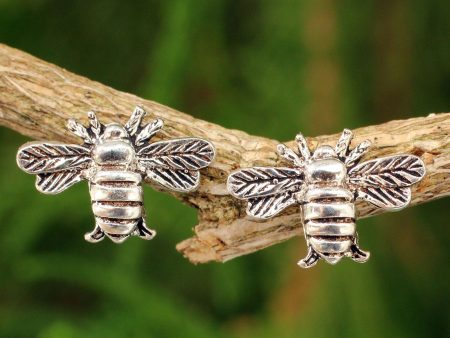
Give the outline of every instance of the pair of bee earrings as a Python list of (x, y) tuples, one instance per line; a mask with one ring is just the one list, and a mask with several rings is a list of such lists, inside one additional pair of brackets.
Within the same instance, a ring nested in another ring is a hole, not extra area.
[[(146, 113), (142, 108), (136, 107), (125, 127), (115, 122), (104, 126), (93, 112), (88, 112), (89, 124), (88, 128), (73, 119), (68, 121), (68, 129), (85, 141), (81, 145), (46, 142), (30, 142), (20, 148), (17, 155), (18, 166), (27, 173), (37, 174), (36, 187), (39, 192), (56, 195), (81, 180), (88, 180), (95, 222), (94, 230), (84, 236), (87, 241), (95, 243), (107, 237), (118, 244), (131, 236), (138, 236), (147, 240), (152, 239), (157, 233), (146, 226), (142, 182), (147, 179), (153, 180), (165, 188), (180, 192), (190, 192), (198, 187), (200, 179), (199, 170), (210, 165), (215, 156), (214, 146), (208, 141), (198, 138), (181, 138), (150, 143), (151, 138), (164, 126), (160, 118), (142, 126), (142, 121)], [(227, 189), (235, 198), (248, 200), (247, 214), (257, 219), (267, 219), (276, 215), (289, 206), (296, 204), (300, 205), (308, 251), (307, 256), (298, 263), (303, 268), (311, 267), (321, 258), (334, 265), (344, 257), (349, 257), (358, 262), (366, 262), (370, 254), (359, 248), (355, 222), (356, 217), (355, 200), (362, 199), (384, 209), (401, 209), (409, 203), (411, 198), (410, 186), (422, 179), (425, 174), (425, 167), (420, 158), (412, 155), (396, 155), (359, 163), (371, 144), (366, 140), (350, 151), (349, 147), (352, 137), (351, 131), (345, 129), (336, 146), (319, 146), (312, 154), (305, 139), (300, 133), (296, 138), (298, 154), (281, 143), (276, 150), (291, 165), (284, 167), (256, 167), (240, 169), (228, 175)]]

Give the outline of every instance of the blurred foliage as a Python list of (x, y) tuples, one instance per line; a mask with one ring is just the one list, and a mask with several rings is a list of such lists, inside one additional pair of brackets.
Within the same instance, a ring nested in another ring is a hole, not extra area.
[[(26, 139), (6, 129), (0, 129), (0, 224), (4, 227), (0, 239), (0, 337), (199, 337), (440, 337), (448, 336), (449, 300), (448, 250), (449, 230), (448, 199), (358, 222), (362, 248), (372, 251), (371, 262), (362, 266), (347, 260), (334, 267), (322, 263), (308, 272), (297, 268), (295, 262), (307, 252), (302, 237), (225, 264), (191, 265), (174, 250), (175, 243), (191, 235), (196, 221), (195, 211), (164, 194), (146, 190), (146, 206), (150, 225), (158, 231), (158, 237), (150, 243), (132, 238), (119, 247), (106, 241), (96, 245), (85, 243), (82, 235), (93, 227), (86, 184), (80, 184), (59, 196), (41, 196), (34, 188), (34, 178), (19, 171), (15, 163), (15, 151)], [(0, 41), (101, 82), (149, 98), (215, 123), (282, 140), (291, 139), (300, 130), (307, 135), (339, 132), (344, 126), (349, 128), (449, 109), (449, 7), (447, 1), (243, 1), (116, 1), (0, 0)]]

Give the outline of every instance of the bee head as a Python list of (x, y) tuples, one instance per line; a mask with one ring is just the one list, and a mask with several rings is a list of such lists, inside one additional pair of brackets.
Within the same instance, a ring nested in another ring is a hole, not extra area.
[(335, 151), (332, 147), (327, 145), (322, 145), (324, 146), (319, 146), (315, 151), (312, 157), (313, 160), (319, 160), (324, 159), (337, 158), (337, 155)]
[(123, 140), (127, 138), (128, 134), (124, 127), (123, 127), (119, 124), (115, 123), (111, 123), (106, 126), (103, 134), (102, 137), (103, 140)]

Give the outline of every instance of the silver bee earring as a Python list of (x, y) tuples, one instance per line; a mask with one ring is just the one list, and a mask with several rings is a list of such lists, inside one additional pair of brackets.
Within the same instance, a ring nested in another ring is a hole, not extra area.
[(210, 142), (197, 138), (183, 138), (149, 143), (150, 139), (163, 127), (163, 120), (157, 119), (144, 126), (140, 125), (146, 112), (137, 106), (125, 126), (115, 123), (105, 125), (101, 124), (93, 112), (88, 113), (90, 126), (86, 127), (72, 119), (68, 121), (68, 129), (85, 142), (81, 145), (46, 142), (30, 142), (20, 148), (17, 155), (18, 166), (27, 173), (37, 174), (36, 187), (38, 191), (48, 194), (57, 194), (83, 179), (88, 180), (93, 212), (95, 216), (95, 229), (84, 236), (88, 242), (98, 242), (106, 236), (116, 243), (121, 243), (131, 235), (135, 235), (147, 240), (152, 239), (157, 233), (146, 226), (142, 184), (143, 179), (150, 179), (171, 190), (182, 192), (190, 192), (198, 187), (200, 179), (199, 169), (206, 167), (211, 163), (215, 155), (215, 149)]
[(358, 247), (358, 238), (355, 226), (355, 199), (361, 199), (367, 201), (380, 208), (398, 210), (408, 205), (411, 199), (410, 186), (422, 179), (425, 174), (425, 166), (421, 159), (412, 155), (397, 155), (375, 159), (358, 164), (362, 157), (371, 145), (369, 140), (364, 141), (350, 152), (349, 146), (353, 133), (345, 128), (335, 148), (326, 145), (318, 147), (312, 155), (302, 134), (298, 134), (296, 138), (299, 154), (280, 143), (277, 149), (280, 156), (291, 163), (291, 167), (256, 167), (237, 170), (228, 177), (227, 188), (234, 197), (248, 201), (247, 214), (258, 219), (267, 219), (274, 216), (290, 205), (300, 204), (305, 236), (308, 248), (307, 256), (298, 262), (299, 267), (308, 268), (316, 264), (320, 258), (331, 264), (335, 264), (345, 257), (349, 257), (357, 262), (367, 262), (369, 254)]

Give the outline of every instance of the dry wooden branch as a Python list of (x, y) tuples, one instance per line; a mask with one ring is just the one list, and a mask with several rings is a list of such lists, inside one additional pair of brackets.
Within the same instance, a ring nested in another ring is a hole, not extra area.
[[(69, 142), (79, 142), (66, 131), (65, 124), (70, 116), (86, 122), (86, 112), (90, 110), (98, 111), (102, 121), (126, 121), (135, 105), (143, 105), (151, 115), (148, 119), (157, 116), (165, 120), (166, 127), (159, 137), (167, 138), (193, 136), (205, 138), (213, 142), (217, 149), (217, 158), (211, 167), (203, 171), (200, 189), (193, 194), (173, 194), (179, 199), (199, 209), (199, 223), (195, 228), (195, 236), (178, 244), (176, 248), (195, 264), (211, 261), (224, 261), (259, 250), (301, 234), (301, 224), (297, 208), (291, 208), (279, 216), (265, 222), (255, 222), (246, 217), (243, 203), (229, 196), (225, 184), (228, 173), (237, 168), (259, 165), (278, 166), (282, 161), (275, 152), (278, 141), (250, 135), (240, 131), (226, 129), (220, 126), (197, 119), (154, 102), (115, 90), (99, 83), (74, 74), (22, 52), (4, 45), (0, 45), (0, 124), (33, 138)], [(413, 205), (450, 195), (450, 113), (442, 113), (356, 129), (352, 145), (369, 138), (374, 144), (365, 159), (393, 154), (410, 153), (420, 156), (427, 166), (427, 174), (424, 180), (413, 188)], [(337, 135), (308, 138), (309, 145), (313, 150), (319, 143), (336, 144)], [(365, 203), (358, 203), (359, 217), (364, 217), (383, 212)], [(293, 142), (288, 142), (289, 146), (293, 147)]]

